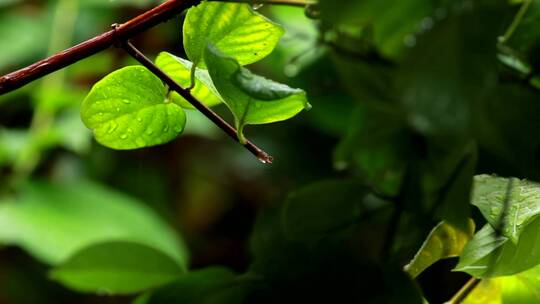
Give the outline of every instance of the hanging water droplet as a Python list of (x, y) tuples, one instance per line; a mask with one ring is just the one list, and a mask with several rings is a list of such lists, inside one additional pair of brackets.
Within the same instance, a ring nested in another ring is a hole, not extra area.
[(254, 10), (258, 10), (264, 6), (264, 4), (260, 3), (256, 3), (252, 4), (253, 11)]
[(308, 102), (304, 105), (304, 107), (306, 111), (310, 111), (312, 109), (312, 105)]

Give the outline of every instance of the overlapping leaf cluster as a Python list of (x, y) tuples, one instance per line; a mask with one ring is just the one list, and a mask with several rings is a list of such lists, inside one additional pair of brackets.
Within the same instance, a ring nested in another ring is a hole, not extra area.
[[(309, 106), (305, 92), (299, 89), (294, 89), (254, 74), (242, 66), (257, 62), (272, 52), (284, 31), (280, 26), (253, 10), (249, 4), (204, 2), (188, 11), (183, 28), (184, 47), (189, 60), (177, 57), (167, 52), (160, 53), (155, 63), (184, 88), (191, 88), (191, 93), (205, 105), (212, 106), (224, 102), (234, 115), (240, 141), (245, 142), (243, 130), (245, 125), (270, 123), (289, 119)], [(183, 131), (186, 121), (184, 108), (194, 108), (179, 95), (169, 89), (146, 68), (135, 66), (121, 69), (107, 76), (95, 85), (84, 101), (81, 115), (86, 126), (94, 131), (95, 139), (104, 145), (116, 149), (133, 149), (153, 146), (169, 142), (175, 138)]]

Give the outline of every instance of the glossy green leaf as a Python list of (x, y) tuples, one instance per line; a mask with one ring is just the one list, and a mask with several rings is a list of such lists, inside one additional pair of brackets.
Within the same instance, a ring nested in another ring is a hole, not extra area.
[(184, 47), (189, 58), (196, 66), (205, 67), (204, 53), (208, 42), (214, 45), (226, 55), (234, 58), (243, 66), (260, 60), (272, 52), (284, 32), (281, 27), (253, 10), (249, 4), (212, 2), (205, 1), (197, 6), (190, 9), (187, 14), (183, 29)]
[(156, 290), (151, 293), (140, 298), (140, 303), (149, 304), (186, 303), (198, 303), (229, 304), (242, 303), (243, 296), (242, 287), (239, 283), (234, 283), (235, 275), (232, 271), (225, 268), (219, 267), (212, 267), (191, 272), (182, 276), (170, 284)]
[(94, 85), (91, 91), (83, 102), (81, 110), (81, 117), (86, 126), (93, 130), (96, 140), (107, 147), (121, 150), (142, 148), (166, 143), (174, 139), (183, 131), (185, 124), (185, 113), (181, 107), (171, 102), (166, 88), (159, 78), (142, 66), (131, 66), (113, 72)]
[(147, 246), (135, 243), (123, 242), (109, 242), (90, 246), (78, 251), (65, 262), (51, 271), (51, 278), (74, 290), (82, 292), (113, 294), (128, 294), (142, 291), (169, 283), (181, 275), (184, 270), (173, 260), (162, 252)]
[(127, 241), (140, 243), (157, 249), (165, 253), (180, 265), (187, 267), (187, 252), (185, 246), (173, 230), (169, 227), (151, 210), (136, 200), (94, 183), (75, 181), (66, 183), (50, 184), (39, 182), (32, 182), (21, 189), (21, 195), (11, 202), (1, 202), (0, 207), (0, 243), (7, 245), (16, 245), (22, 247), (36, 258), (46, 263), (56, 265), (62, 263), (76, 252), (93, 244), (111, 241)]
[[(183, 87), (190, 87), (191, 83), (191, 77), (192, 63), (189, 61), (175, 56), (166, 52), (161, 52), (156, 60), (156, 65)], [(207, 70), (196, 68), (195, 73), (195, 86), (191, 90), (191, 94), (204, 104), (210, 107), (221, 103), (222, 101), (220, 96), (215, 88)], [(171, 97), (173, 102), (185, 108), (193, 109), (194, 107), (176, 92), (171, 92)]]
[(209, 73), (214, 83), (225, 103), (229, 107), (235, 118), (235, 123), (238, 130), (238, 135), (240, 140), (244, 141), (243, 130), (245, 125), (264, 124), (286, 120), (293, 117), (306, 108), (310, 108), (305, 92), (299, 89), (294, 89), (284, 85), (253, 74), (248, 70), (242, 67), (235, 59), (225, 56), (212, 45), (208, 45), (206, 49), (205, 56), (206, 62), (208, 63)]
[[(503, 235), (509, 238), (515, 243), (519, 240), (520, 235), (527, 225), (537, 218), (540, 214), (540, 184), (525, 180), (514, 179), (511, 190), (508, 203), (509, 207), (507, 214), (504, 220), (505, 224), (502, 231)], [(475, 177), (474, 188), (472, 198), (472, 204), (478, 207), (484, 216), (493, 227), (497, 226), (500, 219), (500, 214), (504, 207), (505, 200), (507, 193), (509, 179), (490, 175), (480, 175)]]
[(472, 237), (474, 233), (474, 222), (469, 219), (469, 230), (465, 232), (450, 225), (444, 222), (439, 223), (430, 233), (410, 263), (405, 266), (405, 271), (409, 273), (413, 278), (417, 276), (430, 266), (439, 260), (459, 256), (466, 244)]
[(512, 275), (524, 271), (533, 267), (540, 263), (540, 250), (538, 250), (538, 244), (540, 244), (540, 217), (527, 225), (516, 245), (504, 236), (498, 237), (493, 228), (489, 225), (484, 226), (465, 247), (455, 271), (464, 271), (476, 277), (492, 277)]

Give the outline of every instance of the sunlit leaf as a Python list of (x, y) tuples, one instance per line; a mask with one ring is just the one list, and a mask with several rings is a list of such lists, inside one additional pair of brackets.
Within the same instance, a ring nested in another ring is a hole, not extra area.
[[(166, 52), (161, 52), (156, 60), (156, 65), (183, 87), (190, 87), (191, 83), (191, 75), (192, 63), (189, 61), (175, 56)], [(217, 92), (207, 71), (196, 67), (195, 76), (196, 81), (195, 86), (190, 90), (191, 94), (204, 104), (210, 107), (222, 103), (221, 98)], [(190, 104), (185, 99), (175, 92), (171, 92), (171, 97), (173, 102), (185, 108), (195, 108)]]
[(183, 273), (183, 268), (165, 254), (151, 247), (135, 243), (123, 242), (109, 242), (90, 246), (78, 251), (62, 264), (51, 271), (51, 277), (75, 291), (108, 294), (126, 294), (139, 292), (153, 287), (157, 287), (171, 282)]
[(471, 238), (474, 232), (474, 222), (469, 219), (469, 230), (465, 232), (441, 221), (430, 233), (410, 263), (405, 266), (405, 270), (414, 278), (434, 263), (442, 259), (459, 256), (466, 244)]
[(189, 58), (196, 66), (205, 67), (205, 59), (203, 59), (207, 43), (211, 43), (227, 56), (235, 58), (243, 66), (260, 60), (272, 52), (284, 32), (281, 27), (253, 10), (249, 4), (212, 2), (205, 1), (197, 6), (190, 9), (187, 14), (183, 29), (184, 47)]
[(286, 120), (293, 117), (306, 108), (310, 108), (305, 91), (298, 89), (294, 89), (287, 86), (256, 75), (241, 66), (237, 61), (230, 57), (224, 55), (211, 45), (208, 45), (205, 54), (206, 63), (208, 63), (209, 73), (217, 89), (226, 104), (234, 115), (239, 138), (244, 141), (243, 130), (245, 125), (249, 125), (264, 124)]
[(159, 78), (142, 66), (130, 66), (111, 73), (96, 84), (83, 102), (81, 110), (81, 117), (86, 126), (93, 130), (96, 140), (107, 147), (121, 150), (142, 148), (166, 143), (174, 139), (183, 131), (185, 124), (185, 113), (181, 107), (171, 102), (166, 88)]
[(502, 287), (502, 298), (504, 304), (532, 304), (540, 302), (540, 266), (536, 266), (536, 267), (521, 273), (519, 273), (513, 276), (498, 278)]
[[(504, 226), (502, 230), (502, 234), (511, 239), (514, 243), (518, 241), (521, 234), (527, 225), (540, 215), (540, 184), (525, 180), (514, 179), (508, 201), (508, 210), (504, 222)], [(507, 194), (509, 179), (495, 176), (485, 175), (480, 175), (475, 177), (474, 182), (474, 188), (472, 198), (472, 204), (478, 207), (484, 216), (493, 227), (497, 227), (505, 202)]]
[(473, 290), (465, 300), (463, 304), (534, 304), (540, 302), (540, 265), (534, 268), (514, 275), (491, 279), (482, 280), (478, 286)]

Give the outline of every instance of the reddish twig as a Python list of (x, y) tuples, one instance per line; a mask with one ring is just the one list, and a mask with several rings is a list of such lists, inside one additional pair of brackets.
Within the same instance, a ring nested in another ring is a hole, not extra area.
[(31, 82), (58, 70), (59, 70), (111, 47), (116, 41), (127, 40), (134, 36), (174, 17), (190, 7), (199, 3), (202, 0), (170, 0), (162, 4), (113, 29), (73, 47), (14, 72), (0, 78), (0, 95), (13, 91)]
[[(229, 135), (233, 139), (238, 142), (240, 142), (238, 138), (237, 131), (218, 115), (209, 108), (196, 99), (190, 92), (189, 90), (183, 88), (164, 72), (160, 69), (150, 60), (146, 57), (128, 41), (122, 44), (122, 46), (130, 55), (157, 76), (173, 90), (179, 94), (198, 110)], [(274, 160), (272, 157), (249, 141), (244, 144), (244, 146), (262, 162), (265, 163), (270, 163)]]
[[(182, 88), (142, 54), (127, 41), (134, 36), (174, 17), (190, 7), (198, 4), (202, 0), (170, 0), (123, 24), (114, 24), (111, 30), (64, 51), (19, 70), (11, 73), (0, 78), (0, 95), (13, 91), (31, 82), (68, 66), (102, 51), (114, 45), (121, 46), (136, 59), (165, 82), (171, 88), (177, 92), (236, 141), (238, 141), (237, 131), (218, 115), (200, 102), (186, 89)], [(271, 163), (273, 158), (249, 141), (243, 145), (263, 163)]]

